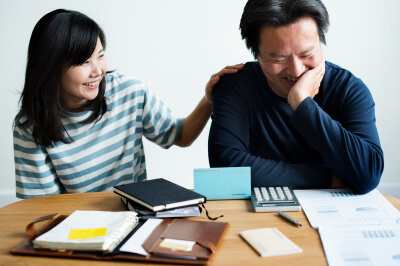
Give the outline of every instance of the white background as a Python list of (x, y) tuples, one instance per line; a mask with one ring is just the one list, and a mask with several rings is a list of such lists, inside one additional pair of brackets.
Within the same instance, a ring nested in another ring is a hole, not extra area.
[[(87, 0), (58, 0), (12, 1), (0, 0), (0, 75), (2, 102), (0, 106), (1, 129), (0, 134), (0, 207), (15, 200), (15, 187), (12, 130), (13, 119), (17, 112), (19, 96), (24, 84), (27, 48), (33, 27), (42, 16), (56, 8), (76, 9), (94, 19), (104, 29), (109, 44), (106, 51), (110, 69), (141, 79), (172, 109), (176, 116), (185, 117), (190, 113), (203, 95), (205, 85), (211, 75), (227, 65), (254, 60), (240, 36), (239, 23), (246, 0), (148, 0), (103, 0), (99, 1)], [(400, 92), (397, 80), (399, 76), (400, 15), (400, 0), (324, 0), (330, 16), (331, 24), (327, 36), (327, 45), (324, 49), (326, 59), (351, 71), (369, 86), (376, 104), (377, 125), (385, 157), (385, 168), (380, 186), (381, 192), (400, 197), (400, 163), (397, 155), (400, 147), (399, 132)], [(193, 145), (187, 148), (174, 147), (164, 150), (149, 142), (145, 142), (148, 178), (165, 178), (188, 188), (193, 188), (193, 168), (209, 167), (207, 146), (210, 121), (200, 136)]]

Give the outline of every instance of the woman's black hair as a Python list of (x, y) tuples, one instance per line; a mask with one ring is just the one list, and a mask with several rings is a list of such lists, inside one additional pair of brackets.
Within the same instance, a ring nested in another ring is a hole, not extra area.
[(326, 45), (325, 33), (327, 32), (329, 25), (329, 16), (325, 6), (320, 0), (249, 0), (245, 6), (240, 23), (241, 34), (246, 43), (247, 47), (251, 51), (255, 58), (257, 58), (259, 54), (258, 50), (260, 43), (260, 28), (265, 25), (275, 27), (285, 26), (293, 23), (304, 17), (311, 17), (317, 24), (320, 41)]
[[(87, 16), (77, 11), (58, 9), (47, 14), (40, 19), (34, 28), (29, 44), (24, 88), (20, 98), (21, 107), (13, 125), (18, 125), (18, 120), (24, 115), (27, 119), (26, 123), (30, 122), (33, 126), (32, 136), (37, 145), (52, 146), (56, 141), (71, 142), (72, 140), (66, 131), (61, 120), (62, 114), (60, 86), (60, 82), (63, 74), (69, 67), (83, 64), (94, 53), (98, 37), (105, 51), (106, 41), (104, 33), (97, 23)], [(104, 77), (99, 85), (99, 91), (97, 97), (84, 105), (79, 109), (92, 111), (92, 113), (83, 123), (88, 123), (99, 120), (107, 110), (105, 95), (106, 82)]]

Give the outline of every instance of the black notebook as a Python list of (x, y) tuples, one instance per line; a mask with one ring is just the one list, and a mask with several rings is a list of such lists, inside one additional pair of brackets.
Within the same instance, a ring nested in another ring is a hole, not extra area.
[(128, 198), (154, 211), (164, 210), (186, 206), (198, 204), (206, 202), (206, 197), (200, 194), (185, 188), (162, 178), (154, 179), (123, 185), (114, 186), (114, 192), (119, 195)]

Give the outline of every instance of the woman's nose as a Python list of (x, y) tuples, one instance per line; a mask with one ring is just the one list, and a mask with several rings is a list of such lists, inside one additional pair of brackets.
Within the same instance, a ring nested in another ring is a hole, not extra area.
[(102, 70), (100, 64), (99, 64), (96, 62), (95, 61), (92, 65), (92, 73), (97, 76), (98, 76), (102, 74)]

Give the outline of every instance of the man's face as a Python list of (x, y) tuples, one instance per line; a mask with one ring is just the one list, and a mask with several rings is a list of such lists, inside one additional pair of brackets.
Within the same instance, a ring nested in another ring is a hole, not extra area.
[(263, 26), (260, 31), (260, 37), (259, 54), (257, 58), (271, 88), (274, 93), (281, 97), (287, 98), (289, 91), (298, 79), (307, 71), (317, 66), (323, 59), (323, 54), (320, 43), (317, 25), (313, 19), (309, 17), (305, 17), (290, 25), (275, 28), (270, 26)]

